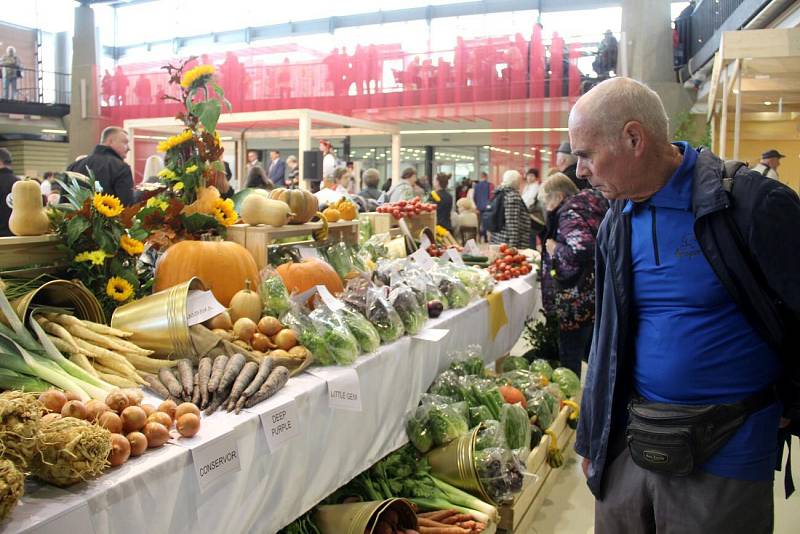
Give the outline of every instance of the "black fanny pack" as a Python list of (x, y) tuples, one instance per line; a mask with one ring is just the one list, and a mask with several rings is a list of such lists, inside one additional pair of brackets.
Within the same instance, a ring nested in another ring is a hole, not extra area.
[(626, 442), (632, 458), (636, 464), (643, 468), (660, 473), (682, 476), (688, 475), (704, 463), (731, 438), (749, 415), (770, 405), (776, 400), (775, 391), (771, 388), (755, 394), (735, 404), (703, 405), (681, 405), (650, 402), (639, 398), (631, 400), (628, 407), (629, 419), (626, 435)]

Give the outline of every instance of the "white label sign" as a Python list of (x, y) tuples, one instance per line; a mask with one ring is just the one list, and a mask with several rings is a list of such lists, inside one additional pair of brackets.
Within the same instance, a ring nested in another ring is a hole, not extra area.
[(292, 398), (278, 406), (265, 412), (260, 415), (268, 446), (271, 452), (278, 450), (287, 442), (301, 433), (300, 424), (296, 400)]
[(449, 329), (440, 329), (430, 328), (422, 331), (412, 338), (416, 339), (433, 342), (437, 342), (441, 340), (449, 334)]
[(88, 504), (85, 503), (44, 523), (40, 523), (27, 532), (34, 534), (61, 534), (68, 532), (86, 534), (95, 534), (96, 531), (92, 522)]
[(225, 307), (216, 300), (211, 291), (190, 290), (187, 297), (187, 305), (186, 303), (188, 325), (190, 326), (202, 323), (225, 311)]
[(448, 258), (455, 264), (461, 266), (465, 265), (461, 255), (457, 250), (453, 248), (449, 248), (446, 252)]
[(333, 296), (325, 285), (317, 285), (316, 288), (322, 300), (331, 311), (338, 311), (344, 309), (345, 306), (343, 302)]
[(509, 282), (511, 286), (514, 291), (521, 295), (524, 294), (533, 289), (529, 283), (523, 279), (519, 278), (516, 278)]
[(480, 255), (479, 249), (474, 239), (469, 239), (466, 243), (464, 247), (464, 251), (469, 254), (474, 255)]
[(423, 249), (427, 249), (431, 244), (430, 240), (427, 236), (427, 235), (423, 234), (420, 239), (420, 248)]
[(232, 432), (202, 446), (192, 449), (193, 462), (201, 493), (206, 491), (213, 483), (228, 474), (240, 471), (240, 456), (238, 448), (238, 443)]
[(357, 370), (350, 368), (324, 369), (319, 368), (308, 372), (326, 381), (328, 389), (328, 405), (333, 409), (339, 409), (348, 411), (361, 412), (362, 408), (360, 382)]
[(434, 267), (435, 265), (433, 260), (426, 250), (422, 248), (420, 248), (410, 256), (411, 258), (419, 264), (421, 268), (425, 269), (429, 269)]
[(317, 249), (313, 247), (303, 246), (299, 246), (301, 247), (297, 247), (299, 254), (302, 259), (319, 259), (319, 254)]

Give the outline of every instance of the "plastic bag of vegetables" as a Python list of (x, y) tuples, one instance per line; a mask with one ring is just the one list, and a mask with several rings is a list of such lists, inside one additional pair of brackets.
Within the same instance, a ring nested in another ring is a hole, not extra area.
[(535, 390), (529, 392), (527, 400), (527, 410), (529, 416), (542, 430), (546, 430), (553, 422), (558, 414), (558, 401), (554, 398), (552, 394), (545, 390)]
[(399, 273), (405, 269), (410, 262), (405, 258), (398, 259), (381, 259), (377, 264), (374, 274), (377, 281), (384, 285), (389, 286), (392, 284), (392, 278), (394, 273)]
[(581, 386), (579, 377), (571, 370), (563, 367), (559, 367), (553, 371), (552, 377), (552, 381), (560, 387), (565, 397), (570, 398), (576, 396), (580, 390)]
[(544, 388), (549, 383), (542, 374), (519, 369), (503, 373), (499, 379), (499, 383), (509, 384), (522, 391), (527, 390), (531, 388), (536, 389)]
[(492, 448), (507, 448), (507, 444), (504, 431), (503, 426), (499, 421), (490, 419), (483, 422), (478, 432), (475, 445), (475, 450), (482, 450)]
[(470, 421), (470, 426), (474, 427), (478, 425), (483, 422), (492, 421), (492, 415), (488, 408), (482, 405), (481, 406), (473, 407), (469, 407)]
[(530, 365), (530, 372), (538, 372), (542, 374), (548, 381), (552, 379), (553, 371), (552, 367), (547, 360), (543, 359), (534, 359)]
[(522, 490), (524, 479), (524, 468), (517, 458), (510, 449), (498, 447), (474, 451), (475, 467), (482, 486), (495, 503), (502, 505), (512, 503), (515, 495)]
[(457, 352), (453, 352), (448, 355), (448, 357), (452, 362), (448, 368), (460, 376), (474, 376), (483, 377), (485, 374), (485, 365), (483, 360), (478, 356), (469, 356), (465, 353)]
[(260, 276), (260, 282), (258, 291), (261, 299), (263, 314), (278, 318), (290, 309), (291, 303), (289, 293), (280, 276), (274, 268), (269, 266), (262, 269)]
[(466, 410), (466, 404), (462, 402), (444, 406), (431, 405), (428, 415), (429, 427), (432, 433), (434, 443), (438, 446), (444, 445), (465, 434), (469, 431), (469, 427), (466, 417), (463, 415)]
[(351, 365), (359, 355), (359, 347), (358, 343), (342, 319), (321, 302), (309, 316), (317, 332), (334, 362), (338, 365)]
[(444, 296), (449, 307), (454, 309), (464, 307), (468, 305), (472, 297), (470, 293), (459, 279), (442, 270), (436, 270), (430, 274)]
[(282, 315), (280, 319), (283, 324), (298, 334), (298, 339), (302, 345), (306, 347), (311, 353), (315, 362), (323, 366), (334, 365), (337, 363), (328, 349), (326, 342), (318, 331), (314, 323), (308, 316), (300, 305), (292, 302), (289, 311)]
[(389, 295), (389, 300), (403, 322), (404, 328), (407, 333), (413, 335), (419, 333), (422, 329), (428, 317), (426, 307), (421, 304), (412, 288), (407, 285), (399, 285), (392, 288)]
[(364, 276), (356, 276), (347, 281), (343, 294), (341, 298), (346, 304), (363, 315), (366, 315), (367, 305), (367, 292), (373, 286), (368, 278)]
[(485, 406), (490, 411), (493, 419), (500, 420), (501, 407), (506, 403), (499, 389), (493, 380), (470, 377), (465, 377), (465, 381), (469, 382), (469, 387), (465, 390), (464, 397), (470, 407)]
[(512, 449), (527, 449), (530, 445), (530, 438), (531, 434), (530, 425), (530, 420), (527, 411), (519, 404), (504, 404), (501, 408), (501, 416), (500, 420), (505, 436), (508, 447)]
[(389, 301), (384, 295), (384, 288), (371, 288), (367, 291), (366, 306), (367, 304), (366, 317), (377, 330), (383, 342), (389, 342), (394, 341), (400, 337), (405, 333), (404, 323), (400, 316)]
[(508, 356), (503, 360), (502, 367), (502, 372), (504, 373), (509, 371), (518, 370), (528, 370), (529, 365), (526, 359), (520, 356)]
[(328, 263), (331, 265), (342, 280), (346, 280), (349, 274), (355, 270), (350, 252), (344, 242), (339, 242), (326, 248), (325, 253)]
[(467, 387), (462, 381), (457, 373), (452, 370), (445, 370), (437, 376), (428, 391), (433, 394), (449, 397), (460, 400), (464, 400)]
[(492, 292), (494, 288), (495, 284), (494, 280), (486, 270), (471, 266), (465, 266), (448, 263), (441, 267), (443, 271), (458, 279), (473, 296), (482, 297)]
[(361, 314), (357, 311), (347, 306), (337, 313), (357, 341), (361, 352), (368, 353), (375, 351), (380, 345), (381, 341), (379, 333), (371, 323)]
[(389, 234), (383, 233), (385, 234), (379, 234), (373, 235), (362, 245), (361, 250), (367, 253), (373, 262), (377, 262), (381, 259), (384, 259), (388, 257), (388, 250), (385, 244), (389, 239)]
[(434, 447), (434, 441), (432, 433), (429, 427), (429, 413), (432, 406), (423, 404), (415, 409), (408, 417), (406, 425), (406, 430), (409, 440), (416, 449), (422, 453), (426, 453)]

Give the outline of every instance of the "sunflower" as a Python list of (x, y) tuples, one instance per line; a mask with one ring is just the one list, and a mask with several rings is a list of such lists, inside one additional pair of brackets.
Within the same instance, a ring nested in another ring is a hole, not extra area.
[(184, 189), (184, 183), (182, 182), (176, 182), (173, 186), (173, 191), (180, 191)]
[(115, 276), (109, 279), (106, 286), (106, 294), (111, 298), (118, 302), (123, 302), (129, 299), (133, 295), (134, 289), (132, 285), (128, 281), (123, 278)]
[(144, 243), (136, 239), (130, 237), (126, 235), (123, 235), (120, 240), (120, 245), (123, 250), (128, 254), (132, 256), (137, 256), (141, 254), (144, 250)]
[(162, 210), (162, 211), (166, 211), (169, 206), (167, 202), (163, 198), (159, 197), (152, 197), (147, 200), (146, 205), (147, 208), (156, 207)]
[(193, 132), (190, 130), (186, 130), (178, 135), (169, 138), (161, 142), (157, 146), (157, 152), (166, 152), (171, 149), (184, 143), (190, 141), (193, 137)]
[(158, 176), (163, 178), (167, 180), (172, 180), (176, 178), (176, 174), (171, 170), (167, 168), (164, 169), (158, 173)]
[(215, 201), (212, 212), (217, 221), (221, 224), (226, 227), (230, 226), (236, 223), (238, 219), (238, 215), (234, 208), (234, 204), (232, 199), (219, 199)]
[(187, 174), (191, 174), (197, 172), (198, 168), (198, 166), (193, 164), (193, 165), (186, 167), (185, 172)]
[(85, 262), (89, 261), (94, 265), (103, 265), (104, 261), (109, 256), (102, 250), (96, 250), (94, 251), (90, 251), (82, 252), (76, 255), (74, 259), (75, 262)]
[(119, 199), (111, 195), (104, 195), (99, 193), (95, 193), (93, 199), (93, 204), (96, 210), (106, 217), (115, 217), (121, 213), (124, 208)]
[(193, 85), (199, 80), (209, 77), (214, 74), (215, 70), (214, 65), (200, 65), (191, 69), (184, 74), (179, 85), (185, 89), (187, 89)]

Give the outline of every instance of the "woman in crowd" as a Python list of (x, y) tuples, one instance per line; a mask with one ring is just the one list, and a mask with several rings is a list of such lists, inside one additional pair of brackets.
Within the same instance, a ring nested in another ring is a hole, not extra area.
[(435, 192), (436, 197), (433, 197), (436, 202), (437, 208), (436, 214), (437, 218), (437, 224), (448, 230), (452, 235), (453, 229), (451, 218), (451, 214), (453, 207), (453, 198), (447, 189), (448, 183), (451, 175), (446, 173), (438, 173), (436, 177), (438, 188)]
[(491, 243), (496, 244), (506, 243), (509, 247), (523, 249), (529, 246), (529, 235), (531, 231), (531, 220), (526, 207), (520, 194), (521, 176), (517, 170), (508, 170), (503, 174), (502, 185), (495, 192), (492, 202), (502, 202), (503, 218), (502, 230), (491, 233)]
[(542, 280), (543, 302), (546, 311), (557, 313), (560, 328), (559, 349), (561, 364), (580, 376), (581, 360), (587, 360), (591, 344), (594, 321), (595, 299), (595, 277), (594, 272), (595, 248), (597, 232), (608, 208), (608, 203), (601, 194), (592, 189), (580, 191), (570, 178), (561, 173), (556, 173), (546, 180), (540, 188), (539, 198), (547, 211), (550, 224), (546, 231), (546, 239), (542, 257)]
[(285, 181), (286, 187), (291, 189), (295, 189), (299, 188), (300, 183), (299, 172), (299, 168), (297, 156), (291, 155), (286, 158), (287, 174)]

